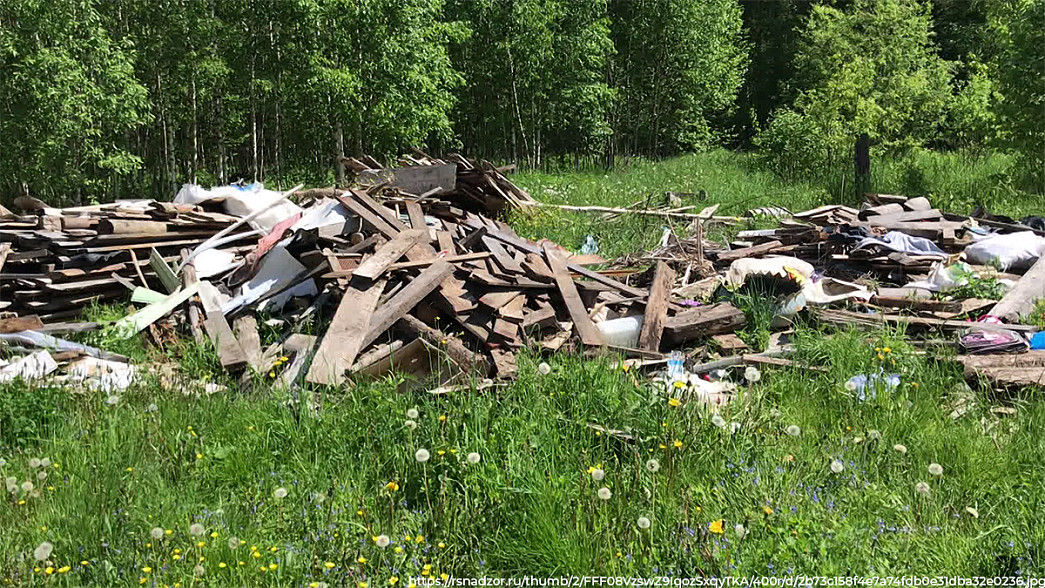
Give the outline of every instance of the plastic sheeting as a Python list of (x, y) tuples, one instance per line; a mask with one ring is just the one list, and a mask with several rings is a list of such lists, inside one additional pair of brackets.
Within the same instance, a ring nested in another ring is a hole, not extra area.
[[(260, 183), (253, 183), (247, 186), (230, 185), (207, 189), (195, 184), (184, 184), (175, 197), (174, 202), (181, 204), (199, 204), (205, 202), (221, 202), (226, 213), (242, 218), (247, 216), (279, 196), (280, 192), (268, 190)], [(254, 229), (268, 232), (282, 221), (303, 211), (295, 204), (287, 200), (277, 204), (267, 211), (261, 214), (249, 223)]]
[(1045, 237), (1041, 237), (1030, 231), (1000, 235), (991, 235), (980, 239), (965, 249), (965, 257), (970, 263), (985, 265), (995, 265), (1003, 271), (1018, 269), (1027, 269), (1036, 262), (1045, 250)]

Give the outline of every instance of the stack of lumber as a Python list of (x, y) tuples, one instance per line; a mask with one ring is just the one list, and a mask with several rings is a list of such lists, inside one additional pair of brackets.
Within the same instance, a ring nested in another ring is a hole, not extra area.
[[(168, 264), (177, 260), (180, 250), (194, 247), (239, 219), (225, 214), (205, 211), (197, 207), (150, 201), (137, 201), (63, 209), (39, 208), (30, 214), (0, 219), (0, 310), (23, 315), (34, 314), (47, 321), (77, 316), (90, 303), (124, 298), (137, 286), (172, 278)], [(247, 244), (258, 238), (245, 227), (233, 233), (227, 243), (232, 246)]]

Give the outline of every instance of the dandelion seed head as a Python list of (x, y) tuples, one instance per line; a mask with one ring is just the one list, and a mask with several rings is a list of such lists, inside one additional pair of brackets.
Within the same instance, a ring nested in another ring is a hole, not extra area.
[(648, 517), (642, 516), (637, 519), (637, 524), (639, 528), (645, 530), (650, 528), (651, 524), (651, 520)]
[(609, 488), (605, 487), (601, 487), (597, 492), (598, 496), (601, 500), (608, 500), (612, 497), (612, 493)]
[(605, 477), (605, 471), (600, 468), (596, 468), (591, 471), (591, 476), (593, 480), (598, 481), (602, 481)]
[(930, 492), (930, 488), (929, 484), (923, 481), (924, 482), (918, 482), (915, 487), (916, 492), (920, 494), (926, 495)]
[(389, 546), (390, 540), (388, 536), (382, 534), (377, 537), (375, 541), (376, 545), (381, 548), (385, 548)]
[(842, 461), (836, 459), (831, 461), (830, 466), (831, 471), (836, 474), (840, 473), (845, 469)]
[(419, 417), (419, 412), (415, 407), (407, 409), (405, 414), (408, 419), (415, 420)]
[(21, 484), (21, 488), (23, 492), (28, 493), (32, 492), (35, 487), (32, 482), (27, 480)]
[(943, 468), (940, 464), (936, 463), (931, 463), (928, 467), (928, 472), (930, 475), (938, 477), (943, 475)]
[(793, 424), (788, 426), (785, 430), (787, 435), (794, 437), (797, 437), (801, 435), (801, 430), (799, 426)]
[(747, 531), (743, 524), (735, 524), (734, 530), (736, 534), (738, 539), (742, 539), (747, 535)]
[(202, 536), (205, 531), (203, 525), (196, 523), (190, 526), (189, 530), (191, 535), (196, 536)]
[(656, 459), (652, 458), (647, 461), (645, 465), (646, 469), (650, 472), (657, 472), (660, 468), (660, 462)]
[(410, 430), (415, 430), (417, 427), (417, 422), (413, 420), (407, 420), (404, 422), (404, 426)]
[(428, 450), (424, 448), (419, 448), (415, 453), (415, 460), (420, 463), (426, 463), (430, 458), (430, 454)]
[(156, 527), (151, 529), (150, 533), (150, 537), (154, 540), (161, 540), (164, 536), (164, 531), (161, 527)]
[(901, 444), (895, 444), (893, 447), (894, 450), (901, 454), (907, 454), (907, 447)]
[(41, 463), (40, 459), (36, 458), (31, 458), (28, 463), (29, 467), (33, 469), (40, 467)]
[(281, 499), (285, 498), (288, 494), (288, 490), (284, 487), (277, 487), (273, 492), (273, 497), (276, 499)]
[(724, 428), (727, 424), (724, 418), (720, 415), (716, 413), (711, 417), (711, 421), (713, 425), (719, 428)]
[(106, 400), (106, 404), (110, 406), (114, 406), (118, 404), (120, 400), (120, 397), (116, 395), (109, 395)]
[(548, 375), (552, 372), (550, 365), (542, 361), (538, 366), (538, 372), (542, 375)]
[(867, 431), (867, 437), (869, 440), (876, 441), (881, 439), (882, 435), (880, 431), (876, 429), (871, 429)]
[(42, 482), (43, 481), (48, 477), (48, 472), (44, 471), (41, 471), (37, 473), (37, 480)]
[(481, 458), (480, 454), (477, 452), (469, 452), (466, 457), (467, 461), (472, 464), (477, 464), (480, 462)]
[(744, 377), (746, 381), (753, 384), (758, 382), (761, 378), (761, 373), (755, 366), (750, 366), (745, 369), (744, 373)]

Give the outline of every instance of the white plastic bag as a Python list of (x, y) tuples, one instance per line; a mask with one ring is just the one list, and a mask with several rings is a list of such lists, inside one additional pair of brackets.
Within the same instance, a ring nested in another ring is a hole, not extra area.
[(1041, 237), (1030, 231), (1008, 234), (987, 236), (968, 246), (965, 250), (965, 257), (970, 263), (982, 265), (995, 265), (1003, 271), (1026, 269), (1035, 263), (1045, 250), (1045, 238)]

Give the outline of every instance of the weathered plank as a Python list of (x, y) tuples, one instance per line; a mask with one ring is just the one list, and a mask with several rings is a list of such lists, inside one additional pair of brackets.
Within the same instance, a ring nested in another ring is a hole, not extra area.
[(149, 264), (156, 273), (164, 287), (169, 293), (173, 293), (181, 286), (181, 282), (173, 270), (167, 264), (163, 257), (155, 248), (151, 248), (149, 258)]
[(743, 313), (728, 303), (720, 303), (712, 305), (699, 307), (679, 313), (666, 319), (664, 327), (666, 339), (673, 344), (679, 344), (694, 339), (723, 333), (732, 332), (744, 324), (745, 318)]
[(556, 284), (583, 344), (589, 346), (603, 346), (604, 342), (602, 335), (591, 320), (580, 297), (575, 284), (567, 269), (565, 263), (554, 253), (547, 243), (544, 247), (545, 258), (553, 274)]
[(431, 233), (425, 221), (424, 214), (420, 204), (414, 201), (410, 201), (405, 204), (412, 229), (424, 231), (424, 242), (431, 242)]
[(1032, 266), (1016, 284), (993, 308), (989, 314), (1010, 321), (1017, 321), (1021, 317), (1031, 313), (1037, 299), (1045, 297), (1045, 255)]
[(388, 268), (392, 264), (402, 257), (407, 251), (422, 241), (426, 232), (418, 229), (410, 229), (401, 232), (379, 248), (374, 254), (363, 261), (351, 274), (356, 278), (362, 278), (373, 281), (382, 275)]
[(256, 319), (253, 315), (244, 315), (235, 319), (233, 324), (237, 340), (244, 352), (250, 365), (257, 368), (262, 354), (261, 341), (258, 331)]
[(388, 329), (398, 320), (412, 309), (426, 296), (437, 288), (453, 271), (453, 266), (446, 261), (438, 260), (411, 281), (385, 304), (376, 310), (371, 318), (368, 330), (360, 346), (367, 345)]
[(638, 344), (639, 349), (654, 351), (659, 351), (668, 304), (675, 279), (675, 273), (664, 261), (658, 261), (646, 304), (642, 326), (639, 333)]
[(729, 251), (724, 251), (718, 254), (717, 259), (720, 262), (731, 262), (735, 260), (750, 257), (756, 257), (770, 253), (784, 247), (783, 242), (776, 240), (753, 246)]
[(205, 313), (204, 327), (216, 350), (221, 365), (228, 370), (235, 370), (243, 368), (248, 362), (246, 354), (235, 337), (230, 326), (221, 310), (221, 302), (216, 288), (207, 281), (198, 282), (200, 299)]
[(43, 327), (43, 323), (37, 315), (29, 315), (29, 316), (0, 319), (0, 333), (7, 333), (18, 332), (28, 330), (37, 330)]
[(344, 381), (344, 374), (354, 363), (359, 352), (369, 342), (364, 340), (367, 335), (373, 314), (386, 283), (382, 280), (368, 286), (350, 287), (344, 294), (327, 331), (322, 340), (306, 377), (306, 381), (317, 384), (336, 385)]

